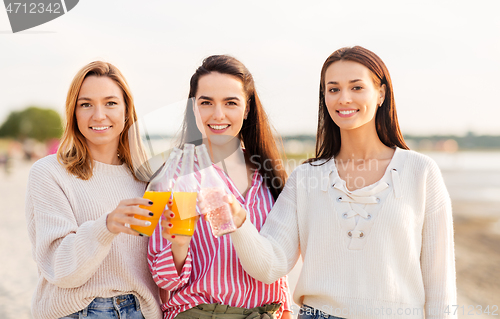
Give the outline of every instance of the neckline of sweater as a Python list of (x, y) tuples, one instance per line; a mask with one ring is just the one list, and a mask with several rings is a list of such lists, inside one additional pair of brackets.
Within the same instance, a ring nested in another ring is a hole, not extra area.
[(94, 160), (93, 162), (94, 164), (94, 168), (93, 166), (94, 173), (99, 173), (108, 175), (121, 176), (126, 176), (131, 174), (131, 173), (128, 167), (125, 163), (118, 165), (107, 164)]

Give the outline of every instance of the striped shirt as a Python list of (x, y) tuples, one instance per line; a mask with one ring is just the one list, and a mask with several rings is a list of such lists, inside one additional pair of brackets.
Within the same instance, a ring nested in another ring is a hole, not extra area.
[[(229, 235), (216, 238), (212, 235), (209, 223), (201, 217), (197, 224), (181, 274), (178, 275), (173, 259), (170, 242), (162, 237), (159, 223), (149, 242), (148, 259), (151, 272), (156, 283), (161, 288), (170, 291), (170, 301), (161, 305), (164, 312), (164, 319), (172, 319), (182, 312), (201, 304), (217, 303), (237, 307), (252, 308), (272, 303), (280, 303), (284, 305), (276, 312), (279, 319), (284, 310), (290, 310), (291, 300), (286, 276), (269, 285), (263, 283), (253, 278), (245, 272), (240, 263)], [(252, 184), (244, 198), (227, 174), (214, 164), (216, 170), (227, 186), (227, 191), (231, 192), (247, 211), (249, 220), (260, 230), (264, 223), (274, 201), (270, 191), (263, 182), (263, 178), (256, 170), (253, 175)], [(195, 160), (195, 175), (199, 185), (201, 178), (198, 164)]]

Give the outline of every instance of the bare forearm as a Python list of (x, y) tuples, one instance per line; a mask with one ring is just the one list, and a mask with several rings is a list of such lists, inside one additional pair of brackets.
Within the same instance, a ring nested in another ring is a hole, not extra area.
[(174, 262), (177, 272), (180, 275), (188, 254), (189, 245), (183, 245), (181, 246), (172, 244), (171, 248)]

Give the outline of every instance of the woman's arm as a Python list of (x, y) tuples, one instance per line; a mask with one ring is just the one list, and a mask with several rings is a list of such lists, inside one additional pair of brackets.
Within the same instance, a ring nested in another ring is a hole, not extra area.
[[(425, 306), (426, 310), (426, 318), (457, 318), (452, 315), (454, 309), (452, 306), (457, 304), (455, 266), (452, 211), (451, 202), (440, 172), (436, 165), (433, 163), (427, 179), (426, 212), (424, 219), (422, 238), (421, 266), (424, 285), (426, 302)], [(450, 313), (449, 316), (445, 311)]]
[[(188, 284), (192, 269), (192, 260), (189, 248), (189, 241), (186, 246), (181, 245), (180, 251), (176, 247), (172, 247), (172, 243), (165, 238), (162, 234), (162, 227), (167, 221), (162, 215), (162, 219), (150, 238), (148, 250), (148, 260), (151, 273), (155, 282), (161, 289), (170, 290), (178, 289)], [(166, 214), (171, 211), (165, 211)], [(184, 246), (186, 249), (184, 253)]]
[(247, 213), (233, 197), (229, 199), (235, 223), (238, 228), (235, 232), (231, 233), (232, 241), (241, 263), (246, 272), (256, 279), (265, 283), (270, 284), (289, 273), (295, 264), (300, 254), (299, 235), (299, 231), (297, 221), (297, 206), (296, 189), (297, 169), (291, 175), (287, 182), (283, 191), (280, 195), (268, 216), (264, 225), (259, 234), (255, 226), (245, 217)]
[(94, 221), (88, 221), (80, 225), (77, 223), (72, 206), (63, 190), (63, 186), (58, 184), (55, 178), (46, 167), (41, 167), (35, 164), (30, 173), (28, 184), (26, 202), (26, 211), (29, 233), (33, 248), (33, 256), (42, 275), (51, 283), (62, 288), (76, 288), (87, 282), (95, 272), (109, 252), (112, 242), (116, 235), (110, 232), (106, 226), (106, 214)]

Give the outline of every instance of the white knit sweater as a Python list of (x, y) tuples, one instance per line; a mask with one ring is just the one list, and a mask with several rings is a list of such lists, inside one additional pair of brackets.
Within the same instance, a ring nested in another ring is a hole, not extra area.
[(114, 210), (121, 200), (143, 196), (145, 184), (135, 180), (126, 165), (111, 165), (95, 162), (92, 179), (84, 181), (67, 172), (57, 160), (55, 155), (50, 155), (36, 162), (30, 171), (26, 199), (26, 214), (29, 234), (32, 245), (32, 254), (38, 268), (39, 280), (32, 302), (33, 319), (50, 319), (59, 318), (83, 309), (96, 297), (110, 297), (126, 294), (133, 294), (138, 297), (143, 315), (147, 319), (157, 319), (162, 318), (159, 302), (158, 290), (149, 272), (147, 261), (148, 238), (123, 234), (116, 235), (108, 231), (106, 224), (107, 214)]
[(247, 221), (231, 236), (242, 265), (251, 276), (266, 283), (272, 282), (286, 274), (292, 269), (301, 254), (303, 266), (294, 294), (294, 300), (336, 316), (351, 319), (386, 318), (424, 318), (424, 305), (427, 318), (457, 318), (444, 312), (448, 310), (453, 314), (456, 296), (452, 212), (450, 199), (438, 167), (430, 158), (412, 151), (397, 149), (381, 181), (375, 184), (350, 193), (340, 178), (333, 159), (321, 166), (301, 165), (292, 173), (259, 235), (255, 227)]

